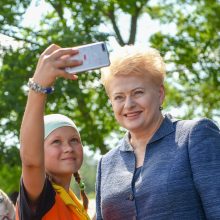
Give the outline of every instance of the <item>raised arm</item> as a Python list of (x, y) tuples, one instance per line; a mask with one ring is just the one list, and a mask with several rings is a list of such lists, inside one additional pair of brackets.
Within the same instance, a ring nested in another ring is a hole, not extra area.
[[(29, 198), (32, 203), (36, 201), (40, 194), (43, 188), (45, 180), (44, 153), (44, 123), (43, 121), (44, 111), (47, 95), (39, 92), (34, 91), (30, 89), (28, 96), (26, 107), (23, 118), (20, 131), (20, 142), (21, 146), (20, 150), (20, 154), (22, 162), (22, 179)], [(61, 48), (58, 46), (53, 44), (46, 49), (41, 55), (36, 68), (35, 72), (33, 76), (33, 81), (38, 84), (45, 88), (51, 87), (54, 84), (57, 77), (62, 77), (68, 79), (76, 79), (78, 78), (74, 75), (67, 74), (64, 70), (65, 67), (77, 66), (81, 64), (81, 61), (73, 60), (68, 60), (69, 57), (79, 52), (71, 48)]]

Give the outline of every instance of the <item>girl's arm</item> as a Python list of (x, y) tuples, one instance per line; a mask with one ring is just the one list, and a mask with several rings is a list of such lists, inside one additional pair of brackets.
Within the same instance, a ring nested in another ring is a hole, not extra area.
[[(39, 93), (30, 89), (24, 114), (21, 126), (20, 133), (20, 142), (21, 146), (20, 150), (20, 154), (22, 162), (22, 177), (23, 183), (27, 193), (29, 200), (34, 204), (42, 191), (44, 185), (45, 179), (44, 154), (44, 120), (43, 122), (44, 111), (47, 95), (42, 93)], [(33, 77), (33, 81), (38, 84), (45, 88), (50, 87), (54, 84), (57, 77), (61, 77), (69, 79), (77, 79), (76, 75), (68, 74), (64, 71), (64, 67), (76, 66), (80, 65), (82, 61), (72, 60), (67, 59), (71, 56), (79, 52), (71, 48), (61, 48), (58, 46), (53, 44), (44, 51), (41, 55), (37, 65), (36, 70)]]

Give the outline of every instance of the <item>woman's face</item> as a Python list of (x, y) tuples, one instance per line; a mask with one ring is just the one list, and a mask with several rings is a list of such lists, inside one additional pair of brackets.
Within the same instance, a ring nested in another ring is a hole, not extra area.
[(77, 172), (80, 168), (82, 164), (83, 158), (83, 150), (82, 145), (79, 134), (78, 133), (74, 128), (70, 127), (66, 126), (68, 127), (61, 127), (56, 129), (52, 132), (48, 136), (45, 140), (45, 145), (44, 149), (45, 153), (45, 164), (46, 172), (51, 175), (53, 176), (62, 175), (60, 176), (66, 175), (70, 175), (75, 172)]
[(109, 84), (108, 91), (110, 99), (113, 109), (115, 117), (119, 124), (128, 130), (134, 133), (144, 131), (155, 127), (155, 123), (161, 115), (159, 108), (162, 105), (164, 97), (164, 89), (163, 85), (157, 87), (143, 76), (131, 76), (129, 75), (125, 76), (120, 75), (113, 78)]

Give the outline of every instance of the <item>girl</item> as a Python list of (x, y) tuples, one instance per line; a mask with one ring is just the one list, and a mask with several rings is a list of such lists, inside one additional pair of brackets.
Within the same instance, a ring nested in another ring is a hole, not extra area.
[[(77, 76), (68, 74), (64, 71), (65, 67), (72, 67), (80, 65), (83, 62), (76, 60), (70, 60), (69, 57), (78, 53), (77, 50), (70, 48), (62, 48), (53, 44), (44, 51), (40, 57), (36, 70), (33, 76), (29, 81), (28, 85), (30, 89), (21, 127), (20, 134), (20, 139), (21, 147), (20, 152), (22, 163), (22, 175), (20, 187), (20, 193), (17, 205), (16, 220), (52, 220), (90, 219), (86, 211), (88, 207), (88, 201), (84, 192), (84, 186), (80, 179), (78, 172), (81, 166), (83, 159), (83, 150), (79, 132), (73, 121), (67, 117), (59, 114), (55, 114), (44, 116), (44, 111), (47, 95), (53, 91), (53, 85), (57, 77), (76, 80)], [(72, 174), (74, 174), (76, 180), (79, 184), (81, 191), (81, 195), (83, 199), (83, 206), (79, 201), (75, 195), (70, 189), (70, 185)]]

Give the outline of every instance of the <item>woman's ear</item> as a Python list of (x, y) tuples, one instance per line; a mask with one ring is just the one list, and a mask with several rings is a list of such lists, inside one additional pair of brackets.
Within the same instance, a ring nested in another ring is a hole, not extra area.
[(113, 108), (112, 104), (112, 102), (109, 96), (108, 98), (108, 102)]
[(107, 102), (112, 106), (112, 102), (111, 97), (109, 93), (110, 92), (106, 90), (106, 93), (108, 98)]
[(160, 107), (163, 103), (165, 96), (165, 89), (163, 84), (161, 85), (160, 86), (159, 93), (160, 105)]

